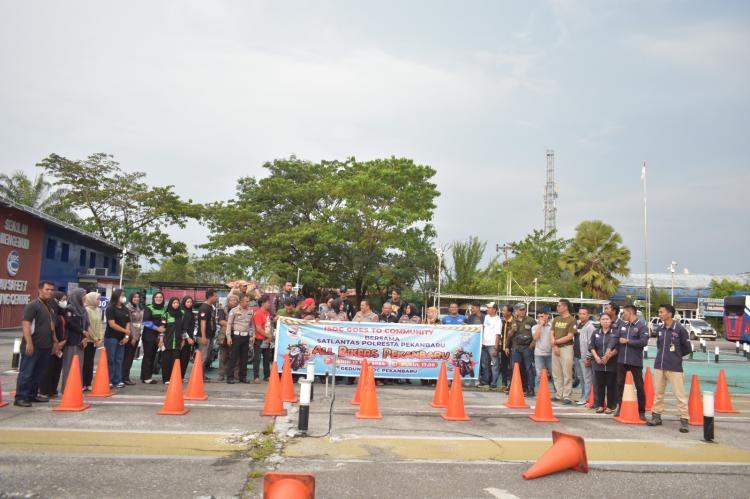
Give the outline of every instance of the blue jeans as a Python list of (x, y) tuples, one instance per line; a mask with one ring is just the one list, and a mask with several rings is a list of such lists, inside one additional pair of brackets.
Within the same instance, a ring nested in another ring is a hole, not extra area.
[[(491, 353), (495, 346), (487, 346), (483, 345), (481, 350), (480, 369), (480, 382), (484, 384), (488, 384), (492, 386), (496, 386), (499, 375), (499, 357), (492, 357)], [(491, 364), (494, 359), (494, 365)]]
[(533, 349), (526, 347), (521, 347), (512, 349), (511, 364), (513, 367), (517, 362), (521, 364), (519, 368), (521, 375), (524, 392), (533, 392), (535, 384), (535, 377), (534, 356)]
[(35, 348), (32, 356), (27, 356), (25, 352), (25, 342), (22, 342), (21, 349), (21, 358), (17, 380), (15, 401), (30, 401), (37, 396), (40, 383), (49, 363), (51, 355), (51, 349), (41, 349)]
[(116, 385), (122, 382), (122, 369), (125, 347), (126, 346), (120, 344), (119, 341), (113, 338), (104, 338), (104, 345), (106, 349), (110, 382), (112, 385)]
[[(547, 375), (548, 377), (552, 375), (552, 356), (550, 355), (543, 356), (535, 355), (535, 363), (537, 375), (537, 380), (536, 386), (538, 386), (538, 383), (541, 378), (543, 369), (547, 369)], [(554, 380), (550, 378), (549, 382), (551, 383), (550, 389), (550, 393), (555, 393)]]

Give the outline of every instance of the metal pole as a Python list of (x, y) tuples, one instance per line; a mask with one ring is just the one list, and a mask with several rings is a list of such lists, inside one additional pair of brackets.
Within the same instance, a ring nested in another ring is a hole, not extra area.
[(537, 315), (537, 301), (538, 291), (537, 293), (538, 278), (535, 277), (534, 280), (534, 316), (536, 319)]
[(434, 301), (433, 306), (438, 306), (438, 314), (439, 312), (440, 303), (441, 287), (441, 275), (442, 263), (443, 251), (440, 247), (436, 251), (438, 262), (438, 273), (437, 292), (437, 296)]
[(644, 259), (645, 289), (647, 300), (646, 320), (648, 325), (650, 323), (650, 307), (651, 305), (650, 292), (648, 284), (648, 241), (647, 218), (647, 192), (646, 169), (646, 162), (643, 160), (642, 169), (643, 195), (644, 211)]
[(129, 248), (125, 247), (121, 256), (120, 269), (119, 284), (119, 288), (122, 288), (124, 270), (126, 258), (128, 250), (128, 249)]

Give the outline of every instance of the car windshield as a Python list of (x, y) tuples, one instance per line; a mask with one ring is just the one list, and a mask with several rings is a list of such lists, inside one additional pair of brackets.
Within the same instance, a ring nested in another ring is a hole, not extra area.
[(694, 326), (703, 327), (710, 327), (710, 325), (706, 322), (702, 320), (693, 320), (692, 323)]

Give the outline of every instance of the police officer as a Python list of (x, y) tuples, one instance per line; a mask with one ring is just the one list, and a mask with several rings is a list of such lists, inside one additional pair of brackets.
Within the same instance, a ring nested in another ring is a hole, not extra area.
[(525, 396), (529, 397), (534, 396), (535, 377), (534, 354), (535, 343), (532, 334), (532, 328), (536, 325), (536, 321), (532, 318), (526, 315), (526, 305), (523, 303), (518, 303), (515, 307), (515, 316), (511, 324), (511, 328), (508, 333), (512, 347), (511, 364), (520, 363), (520, 369), (523, 387)]
[(655, 426), (662, 425), (661, 415), (664, 409), (664, 395), (667, 382), (672, 386), (672, 390), (675, 396), (680, 417), (680, 432), (688, 433), (688, 400), (685, 391), (682, 357), (690, 353), (691, 349), (688, 332), (681, 324), (673, 319), (676, 309), (671, 305), (666, 304), (659, 307), (658, 315), (662, 323), (657, 329), (657, 353), (654, 363), (654, 384), (655, 398), (653, 406), (651, 419), (647, 422), (648, 426)]
[(637, 395), (640, 419), (645, 422), (645, 395), (642, 371), (643, 363), (643, 347), (648, 344), (648, 331), (644, 322), (637, 317), (637, 309), (632, 305), (626, 305), (623, 310), (623, 314), (619, 329), (613, 331), (613, 336), (617, 338), (618, 362), (617, 380), (618, 388), (618, 408), (615, 416), (619, 415), (627, 372), (631, 372)]
[(246, 294), (240, 297), (240, 304), (229, 312), (227, 323), (227, 343), (231, 348), (230, 358), (225, 370), (226, 379), (228, 384), (234, 384), (234, 369), (239, 361), (239, 381), (242, 383), (248, 383), (247, 376), (247, 365), (251, 338), (254, 336), (254, 329), (252, 325), (253, 312), (250, 306), (250, 297)]

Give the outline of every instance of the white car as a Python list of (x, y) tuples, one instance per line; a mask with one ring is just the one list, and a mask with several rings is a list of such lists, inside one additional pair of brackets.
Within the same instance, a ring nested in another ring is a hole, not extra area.
[(690, 339), (692, 340), (700, 338), (705, 338), (714, 341), (717, 339), (717, 331), (708, 323), (702, 319), (680, 319), (680, 323), (685, 327), (689, 334)]

